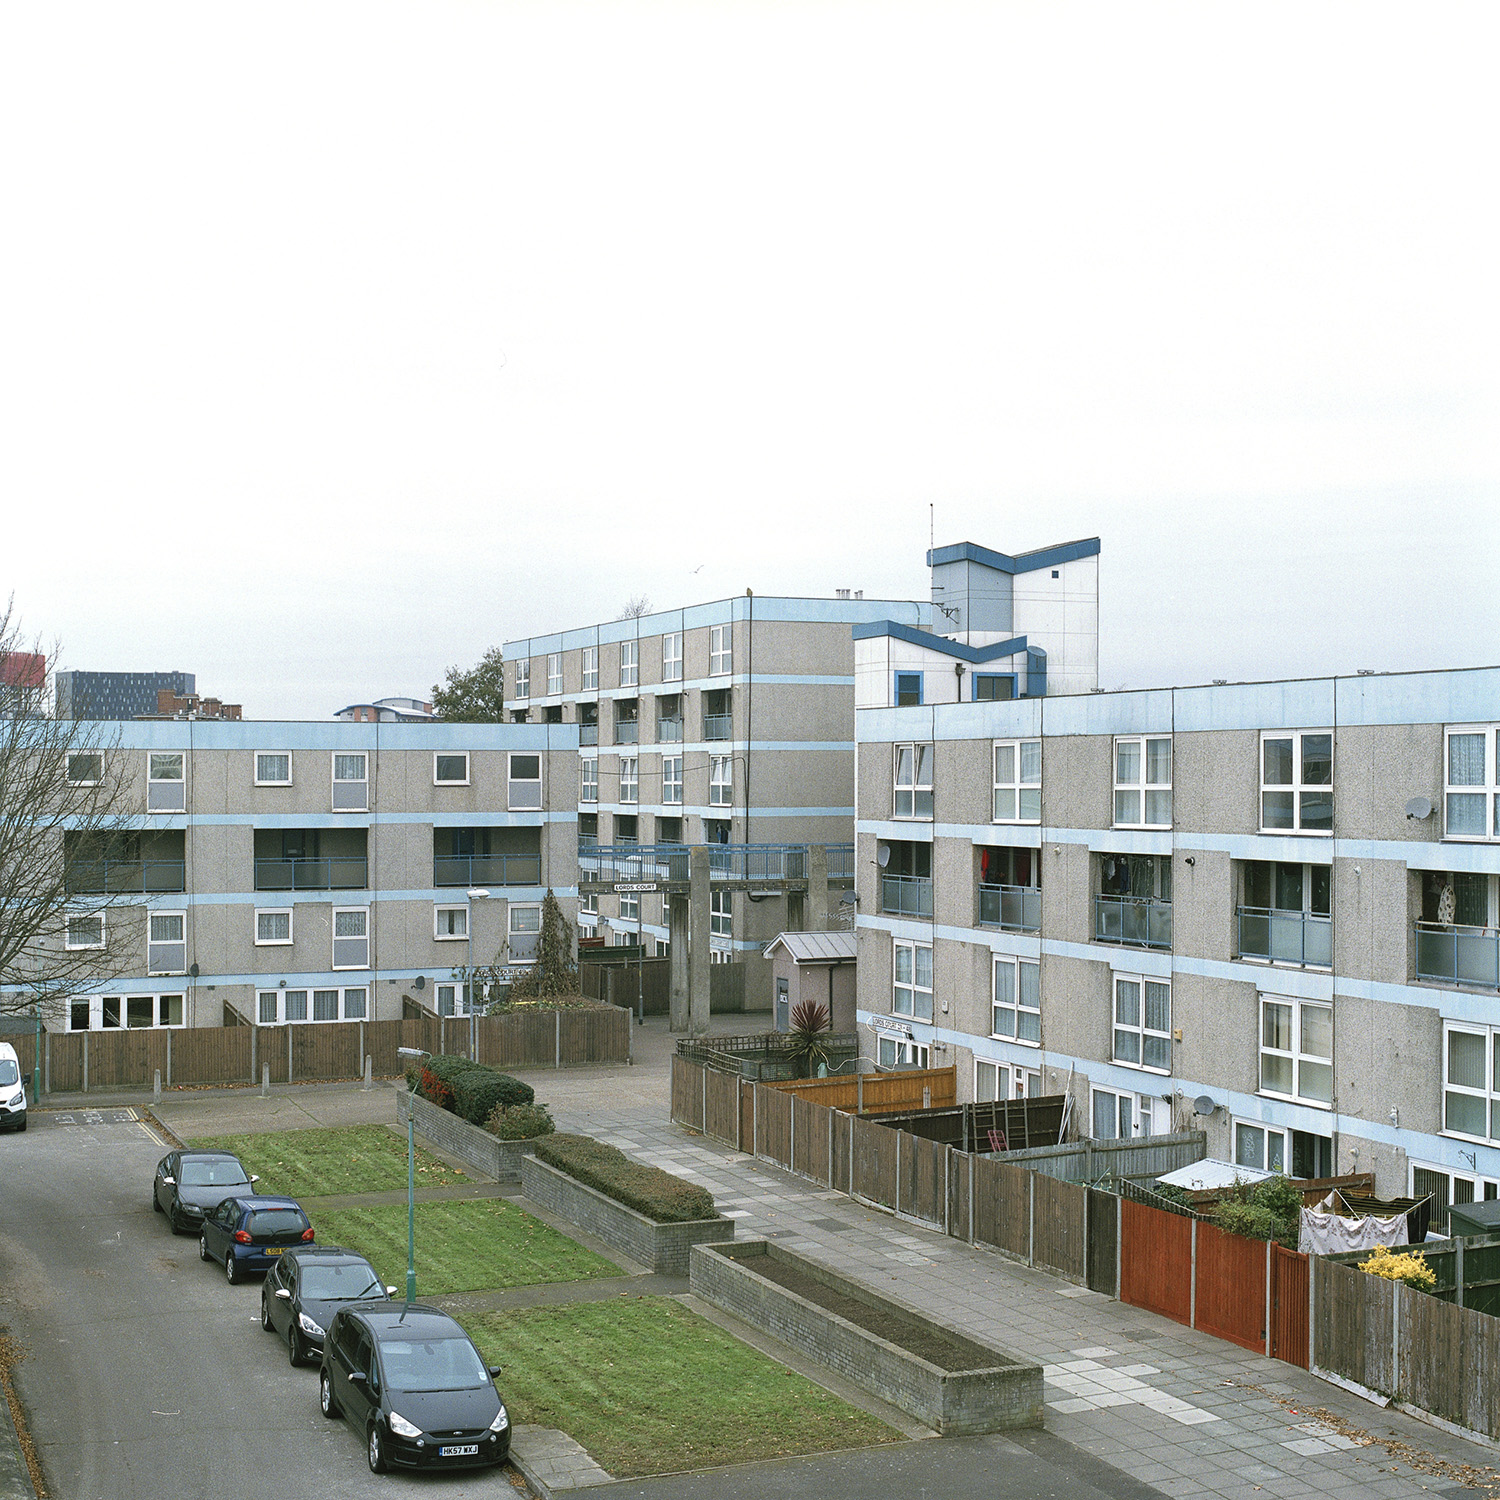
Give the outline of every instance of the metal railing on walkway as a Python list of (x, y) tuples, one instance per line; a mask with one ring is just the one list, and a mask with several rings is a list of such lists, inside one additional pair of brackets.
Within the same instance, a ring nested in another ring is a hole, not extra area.
[(979, 889), (979, 922), (981, 926), (993, 926), (1002, 930), (1031, 933), (1040, 931), (1041, 893), (1040, 888), (1030, 887), (980, 884)]
[(185, 860), (149, 860), (103, 859), (68, 862), (65, 869), (66, 888), (69, 894), (177, 893), (185, 891)]
[(507, 854), (487, 856), (434, 856), (434, 887), (509, 886), (536, 886), (541, 884), (541, 859), (539, 854)]
[(255, 859), (255, 890), (260, 891), (367, 889), (367, 859), (363, 856), (290, 859)]

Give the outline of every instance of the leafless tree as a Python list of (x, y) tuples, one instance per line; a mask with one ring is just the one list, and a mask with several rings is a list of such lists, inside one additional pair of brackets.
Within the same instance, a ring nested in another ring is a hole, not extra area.
[(629, 619), (638, 619), (650, 613), (651, 609), (651, 603), (648, 597), (641, 595), (632, 598), (624, 605), (618, 617), (622, 620)]
[(119, 735), (109, 724), (58, 718), (50, 687), (57, 655), (24, 638), (10, 602), (0, 612), (0, 1013), (30, 1012), (39, 1002), (48, 1017), (70, 996), (91, 992), (112, 979), (141, 952), (143, 868), (135, 848), (140, 820), (123, 757), (112, 751)]

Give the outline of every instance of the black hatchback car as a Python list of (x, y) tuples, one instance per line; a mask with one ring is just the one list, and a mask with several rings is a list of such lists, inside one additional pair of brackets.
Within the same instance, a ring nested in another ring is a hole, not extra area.
[(499, 1368), (487, 1367), (470, 1338), (452, 1318), (430, 1306), (393, 1304), (344, 1308), (335, 1314), (327, 1333), (320, 1374), (320, 1407), (327, 1418), (342, 1417), (365, 1439), (370, 1470), (380, 1474), (392, 1466), (446, 1469), (490, 1466), (508, 1458), (511, 1436), (509, 1417), (492, 1381)]
[(250, 1195), (227, 1198), (204, 1219), (200, 1236), (200, 1257), (205, 1261), (219, 1261), (224, 1265), (228, 1281), (235, 1285), (252, 1272), (269, 1270), (288, 1250), (314, 1241), (314, 1231), (304, 1211), (293, 1199), (267, 1195)]
[(383, 1285), (369, 1262), (355, 1252), (340, 1247), (312, 1244), (289, 1249), (267, 1275), (262, 1287), (261, 1312), (262, 1327), (286, 1340), (291, 1365), (298, 1366), (321, 1354), (327, 1325), (341, 1306), (357, 1301), (384, 1300), (395, 1294), (395, 1287)]
[(205, 1215), (230, 1196), (251, 1192), (256, 1178), (247, 1174), (239, 1160), (227, 1152), (208, 1150), (179, 1150), (168, 1154), (158, 1163), (153, 1183), (152, 1206), (155, 1211), (165, 1213), (174, 1232), (189, 1232), (200, 1227)]

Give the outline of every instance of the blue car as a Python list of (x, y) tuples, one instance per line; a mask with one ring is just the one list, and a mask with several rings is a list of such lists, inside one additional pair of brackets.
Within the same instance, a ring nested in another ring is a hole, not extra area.
[(200, 1238), (200, 1255), (203, 1260), (223, 1263), (229, 1284), (237, 1284), (250, 1273), (269, 1271), (289, 1249), (314, 1242), (314, 1231), (307, 1216), (298, 1203), (290, 1198), (267, 1195), (247, 1195), (227, 1198), (205, 1217)]

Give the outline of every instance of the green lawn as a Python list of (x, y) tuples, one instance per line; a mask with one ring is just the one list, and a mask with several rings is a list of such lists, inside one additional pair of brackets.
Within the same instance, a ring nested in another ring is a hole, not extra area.
[(503, 1367), (497, 1384), (514, 1420), (567, 1431), (612, 1475), (623, 1478), (899, 1441), (900, 1433), (741, 1342), (668, 1298), (623, 1296), (604, 1301), (479, 1314), (462, 1320), (489, 1362)]
[[(416, 1266), (418, 1296), (620, 1276), (620, 1267), (589, 1251), (502, 1198), (421, 1203), (416, 1206)], [(407, 1257), (407, 1208), (403, 1205), (314, 1211), (313, 1219), (318, 1241), (352, 1248), (367, 1257), (385, 1282), (404, 1288)]]
[[(249, 1173), (260, 1175), (257, 1191), (301, 1198), (403, 1189), (407, 1186), (407, 1142), (399, 1135), (380, 1124), (342, 1128), (318, 1128), (195, 1139), (189, 1145), (235, 1153)], [(416, 1153), (416, 1180), (418, 1187), (451, 1185), (469, 1180), (465, 1174), (418, 1146)]]

